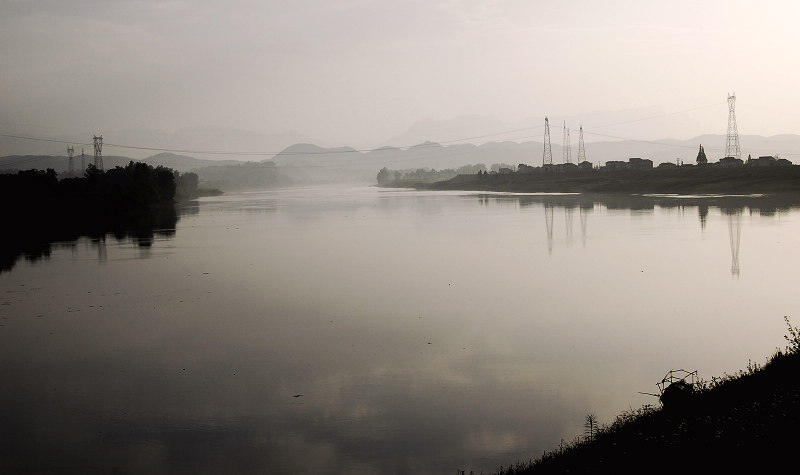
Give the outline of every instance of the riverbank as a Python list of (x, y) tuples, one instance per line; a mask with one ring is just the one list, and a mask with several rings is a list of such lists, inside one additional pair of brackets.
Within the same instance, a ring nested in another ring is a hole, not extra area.
[(531, 462), (499, 469), (498, 474), (601, 473), (741, 473), (752, 470), (763, 472), (792, 465), (788, 459), (795, 449), (800, 418), (800, 345), (798, 329), (790, 326), (788, 339), (790, 346), (773, 354), (763, 366), (753, 363), (736, 375), (727, 375), (694, 385), (693, 390), (685, 399), (658, 409), (648, 406), (621, 414), (614, 422), (544, 455)]
[(467, 175), (460, 175), (448, 180), (431, 183), (423, 183), (408, 181), (396, 181), (383, 186), (436, 190), (484, 191), (529, 193), (544, 192), (610, 193), (713, 194), (800, 194), (800, 166), (772, 167), (745, 167), (729, 168), (689, 166), (668, 169), (636, 170), (591, 170), (568, 173), (519, 173)]

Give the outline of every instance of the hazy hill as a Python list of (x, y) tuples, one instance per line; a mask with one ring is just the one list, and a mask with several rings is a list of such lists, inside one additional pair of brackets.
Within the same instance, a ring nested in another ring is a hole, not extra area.
[[(683, 114), (679, 120), (659, 106), (645, 106), (630, 109), (597, 111), (576, 115), (567, 116), (548, 114), (553, 138), (561, 141), (563, 123), (571, 129), (572, 139), (577, 143), (579, 126), (597, 133), (586, 133), (585, 140), (591, 142), (607, 140), (610, 136), (621, 137), (636, 137), (655, 140), (667, 137), (689, 137), (702, 127), (689, 115)], [(415, 123), (404, 132), (381, 142), (386, 144), (403, 147), (428, 140), (436, 140), (446, 144), (451, 141), (470, 141), (480, 144), (487, 140), (523, 142), (542, 135), (544, 114), (510, 122), (502, 121), (490, 116), (474, 115), (460, 116), (442, 120), (426, 120)], [(722, 113), (721, 131), (725, 131), (727, 112), (724, 105), (720, 103), (718, 111)]]
[(319, 166), (334, 167), (338, 166), (353, 167), (359, 167), (362, 157), (362, 153), (350, 147), (340, 147), (326, 148), (308, 143), (299, 143), (287, 147), (272, 158), (263, 161), (271, 160), (278, 165), (305, 166)]
[(374, 183), (376, 174), (380, 167), (376, 168), (367, 155), (351, 147), (340, 147), (326, 148), (308, 143), (298, 143), (286, 148), (272, 158), (262, 161), (275, 163), (279, 168), (282, 174), (296, 183), (329, 183), (336, 182), (359, 183)]
[(142, 160), (150, 165), (157, 166), (159, 165), (168, 167), (181, 172), (191, 171), (199, 168), (213, 166), (234, 165), (248, 163), (240, 160), (216, 160), (200, 159), (184, 155), (180, 155), (164, 152), (148, 157)]

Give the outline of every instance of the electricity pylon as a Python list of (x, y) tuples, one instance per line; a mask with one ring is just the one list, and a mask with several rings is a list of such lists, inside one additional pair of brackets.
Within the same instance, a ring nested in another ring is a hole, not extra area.
[(570, 131), (567, 127), (566, 132), (566, 140), (565, 144), (566, 152), (566, 159), (565, 163), (572, 163), (571, 156), (571, 144)]
[(735, 94), (728, 96), (728, 103), (729, 113), (725, 157), (733, 157), (737, 159), (741, 159), (738, 131), (736, 122), (735, 107), (735, 101), (736, 99)]
[(579, 131), (579, 135), (578, 154), (577, 163), (580, 164), (586, 161), (585, 152), (584, 140), (583, 135), (582, 126), (581, 124)]
[(102, 135), (100, 136), (93, 136), (94, 152), (94, 163), (95, 167), (99, 170), (103, 170), (102, 146), (103, 140)]
[(73, 159), (74, 151), (74, 147), (69, 146), (67, 147), (68, 165), (68, 174), (71, 178), (74, 172), (74, 164)]
[(549, 121), (547, 117), (545, 117), (544, 145), (543, 160), (543, 165), (552, 165), (552, 154), (550, 136)]

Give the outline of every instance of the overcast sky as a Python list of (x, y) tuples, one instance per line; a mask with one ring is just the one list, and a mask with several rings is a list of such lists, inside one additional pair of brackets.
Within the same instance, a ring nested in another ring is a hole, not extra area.
[[(687, 138), (706, 133), (724, 134), (727, 123), (726, 93), (736, 91), (739, 133), (765, 135), (800, 132), (800, 53), (800, 1), (538, 1), (400, 0), (130, 1), (0, 0), (0, 133), (81, 134), (124, 129), (153, 129), (172, 131), (195, 126), (222, 126), (269, 134), (295, 131), (337, 145), (374, 146), (423, 120), (443, 120), (466, 115), (488, 116), (508, 124), (549, 115), (555, 117), (658, 106), (677, 126), (652, 132), (651, 137)], [(678, 127), (682, 123), (698, 124), (694, 132)]]

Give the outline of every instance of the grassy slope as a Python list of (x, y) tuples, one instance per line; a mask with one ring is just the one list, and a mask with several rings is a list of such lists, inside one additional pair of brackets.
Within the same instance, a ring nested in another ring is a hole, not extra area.
[(796, 352), (775, 356), (762, 368), (752, 367), (736, 376), (725, 378), (712, 388), (698, 392), (686, 407), (673, 409), (645, 409), (622, 415), (611, 425), (602, 429), (594, 441), (583, 441), (545, 455), (531, 464), (513, 466), (499, 472), (543, 474), (558, 473), (726, 473), (764, 473), (785, 464), (796, 465), (793, 460), (800, 438), (800, 353)]

